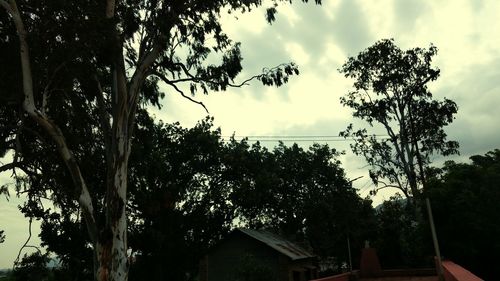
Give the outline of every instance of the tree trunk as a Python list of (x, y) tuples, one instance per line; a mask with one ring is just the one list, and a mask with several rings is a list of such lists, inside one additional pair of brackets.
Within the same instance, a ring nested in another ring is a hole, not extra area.
[[(118, 98), (118, 107), (114, 112), (112, 150), (113, 154), (112, 161), (112, 170), (108, 177), (108, 182), (105, 201), (106, 217), (105, 228), (100, 232), (99, 243), (102, 249), (98, 254), (99, 267), (97, 270), (97, 280), (102, 281), (126, 281), (128, 278), (128, 269), (129, 267), (127, 255), (127, 235), (126, 198), (128, 173), (128, 161), (130, 153), (130, 138), (128, 127), (129, 117), (127, 107), (127, 103), (120, 103)], [(117, 89), (118, 96), (126, 97), (127, 94)]]
[[(98, 281), (124, 281), (128, 280), (127, 232), (126, 199), (128, 174), (128, 163), (131, 147), (131, 139), (139, 92), (142, 84), (148, 75), (148, 71), (159, 55), (166, 40), (164, 35), (160, 35), (150, 51), (145, 53), (131, 79), (131, 83), (128, 82), (124, 64), (123, 47), (120, 37), (115, 26), (110, 27), (115, 35), (112, 42), (114, 54), (111, 68), (113, 72), (112, 109), (112, 129), (108, 136), (110, 141), (105, 143), (107, 154), (107, 175), (106, 194), (104, 202), (105, 222), (96, 222), (96, 216), (91, 196), (81, 173), (79, 166), (60, 129), (44, 112), (36, 107), (34, 98), (29, 47), (27, 43), (27, 33), (15, 0), (0, 0), (0, 4), (13, 18), (20, 41), (20, 52), (24, 93), (23, 108), (51, 137), (57, 146), (58, 151), (67, 167), (73, 180), (79, 204), (83, 212), (89, 236), (94, 246), (94, 279)], [(114, 17), (116, 0), (106, 0), (106, 18), (110, 19)], [(103, 131), (108, 132), (109, 121), (103, 120)]]
[(113, 182), (111, 186), (111, 189), (107, 190), (106, 201), (106, 226), (100, 231), (98, 246), (98, 266), (96, 279), (99, 281), (126, 281), (128, 278), (128, 269), (129, 267), (127, 255), (127, 228), (126, 211), (127, 167), (128, 157), (124, 157), (115, 162)]

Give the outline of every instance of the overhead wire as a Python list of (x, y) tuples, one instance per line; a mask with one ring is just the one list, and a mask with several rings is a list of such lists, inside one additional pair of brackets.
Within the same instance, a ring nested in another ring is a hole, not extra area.
[[(222, 138), (230, 138), (234, 137), (236, 139), (246, 139), (249, 141), (272, 142), (282, 141), (283, 142), (318, 142), (322, 141), (331, 142), (350, 142), (354, 141), (354, 138), (346, 138), (342, 136), (334, 135), (250, 135), (244, 136), (238, 135), (230, 136), (222, 136)], [(369, 137), (374, 137), (378, 139), (387, 139), (390, 137), (387, 135), (378, 135), (369, 135)]]

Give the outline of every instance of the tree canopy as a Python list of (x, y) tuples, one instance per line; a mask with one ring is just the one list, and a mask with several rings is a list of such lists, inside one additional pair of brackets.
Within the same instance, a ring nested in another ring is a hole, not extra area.
[[(0, 0), (0, 62), (4, 67), (0, 68), (1, 125), (0, 155), (13, 150), (14, 162), (1, 167), (0, 171), (13, 168), (22, 170), (24, 174), (17, 177), (17, 186), (31, 191), (34, 184), (42, 187), (31, 192), (29, 203), (41, 196), (49, 197), (72, 213), (75, 209), (81, 210), (93, 254), (94, 276), (95, 280), (126, 280), (128, 275), (127, 215), (126, 211), (129, 158), (132, 150), (132, 142), (139, 112), (148, 104), (160, 106), (164, 93), (175, 93), (196, 102), (185, 90), (194, 94), (198, 92), (220, 91), (245, 84), (248, 80), (239, 83), (234, 80), (242, 70), (240, 44), (231, 40), (224, 32), (219, 20), (222, 12), (247, 12), (263, 4), (260, 0), (250, 1), (219, 0), (215, 1), (118, 1), (110, 0), (97, 2), (31, 1)], [(283, 64), (250, 78), (259, 80), (265, 85), (281, 85), (287, 82), (289, 76), (299, 74), (295, 64)], [(268, 22), (274, 21), (277, 4), (284, 1), (274, 0), (267, 12)], [(87, 162), (100, 166), (102, 175), (93, 178), (93, 170), (85, 170)], [(168, 87), (160, 91), (159, 81)]]
[[(237, 141), (233, 139), (224, 142), (218, 129), (213, 129), (211, 119), (204, 120), (194, 127), (187, 130), (178, 124), (157, 123), (145, 114), (139, 114), (136, 138), (144, 140), (136, 144), (130, 158), (129, 200), (127, 205), (129, 220), (129, 248), (134, 258), (130, 273), (130, 280), (141, 280), (145, 275), (150, 280), (193, 280), (198, 270), (198, 262), (208, 248), (220, 239), (236, 226), (262, 228), (271, 228), (289, 238), (311, 246), (315, 252), (324, 257), (336, 257), (340, 261), (347, 261), (346, 238), (350, 237), (353, 249), (361, 247), (362, 243), (371, 233), (373, 211), (370, 202), (359, 198), (344, 173), (337, 158), (337, 152), (326, 146), (316, 144), (307, 150), (294, 145), (289, 147), (281, 143), (271, 151), (258, 144), (249, 145), (246, 140)], [(63, 266), (60, 276), (67, 279), (91, 279), (92, 255), (91, 243), (84, 231), (85, 226), (79, 209), (60, 205), (55, 209), (49, 208), (36, 199), (28, 202), (22, 209), (25, 214), (42, 219), (41, 241), (48, 251), (57, 255)], [(97, 170), (90, 160), (82, 169)], [(95, 181), (102, 181), (105, 174), (95, 172)], [(59, 204), (74, 204), (62, 200)]]
[(402, 191), (407, 198), (418, 197), (425, 178), (424, 174), (430, 163), (430, 155), (437, 154), (448, 155), (458, 153), (458, 142), (448, 141), (444, 128), (453, 121), (458, 108), (455, 102), (445, 98), (441, 101), (435, 100), (427, 85), (439, 77), (440, 69), (431, 66), (433, 57), (437, 54), (437, 48), (432, 45), (427, 49), (417, 48), (402, 50), (391, 40), (386, 39), (377, 42), (372, 46), (361, 52), (358, 56), (349, 58), (339, 71), (349, 78), (354, 79), (353, 90), (341, 98), (341, 103), (353, 110), (353, 116), (367, 122), (369, 126), (381, 128), (383, 135), (369, 134), (367, 129), (354, 129), (352, 123), (345, 131), (341, 132), (341, 136), (354, 138), (355, 142), (351, 147), (354, 153), (363, 156), (371, 167), (369, 175), (377, 187), (374, 192), (384, 187), (395, 187)]

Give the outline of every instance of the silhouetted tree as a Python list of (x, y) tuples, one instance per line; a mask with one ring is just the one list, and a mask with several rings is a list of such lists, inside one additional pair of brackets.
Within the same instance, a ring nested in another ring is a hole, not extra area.
[(437, 52), (437, 48), (431, 45), (429, 49), (417, 48), (404, 51), (397, 47), (392, 40), (381, 40), (355, 57), (350, 57), (340, 70), (346, 77), (354, 79), (353, 90), (340, 99), (342, 104), (353, 109), (353, 116), (367, 122), (370, 127), (381, 127), (388, 137), (369, 135), (366, 129), (355, 130), (352, 124), (340, 134), (345, 137), (351, 137), (356, 141), (351, 147), (354, 153), (363, 156), (371, 167), (370, 176), (376, 187), (375, 191), (388, 187), (394, 187), (402, 191), (409, 200), (419, 196), (424, 177), (424, 173), (430, 162), (429, 156), (436, 153), (446, 155), (458, 153), (458, 143), (454, 141), (447, 141), (444, 127), (452, 122), (458, 106), (452, 101), (446, 98), (442, 101), (433, 100), (432, 95), (426, 84), (439, 78), (440, 70), (431, 66), (432, 58)]
[(40, 252), (36, 252), (29, 255), (25, 255), (15, 266), (12, 275), (13, 280), (18, 281), (27, 281), (36, 280), (47, 281), (51, 280), (51, 271), (46, 267), (50, 259), (47, 254), (41, 254)]
[(496, 149), (483, 155), (475, 155), (471, 157), (472, 163), (464, 163), (446, 162), (441, 172), (429, 180), (429, 196), (433, 203), (433, 209), (443, 255), (478, 275), (486, 280), (494, 280), (498, 275), (496, 253), (500, 252), (500, 243), (497, 239), (500, 235), (500, 212), (498, 208), (498, 203), (500, 199), (500, 150)]
[(403, 198), (399, 194), (386, 201), (377, 207), (376, 218), (377, 224), (375, 228), (377, 234), (374, 243), (381, 261), (384, 268), (427, 267), (431, 267), (435, 264), (432, 255), (432, 248), (429, 248), (428, 231), (424, 224), (418, 224), (415, 222), (413, 208), (407, 203), (407, 199)]
[[(347, 262), (346, 236), (350, 234), (352, 249), (360, 248), (375, 221), (369, 219), (373, 212), (370, 202), (360, 199), (346, 178), (338, 160), (336, 152), (327, 146), (314, 145), (307, 151), (295, 145), (288, 147), (282, 144), (270, 151), (258, 144), (250, 146), (246, 140), (223, 142), (219, 130), (213, 129), (211, 119), (205, 119), (189, 130), (177, 124), (155, 123), (144, 111), (138, 115), (136, 137), (142, 141), (136, 143), (130, 157), (129, 200), (127, 205), (129, 220), (129, 244), (134, 260), (131, 267), (130, 280), (162, 280), (166, 278), (173, 280), (191, 280), (196, 276), (199, 260), (208, 248), (231, 230), (236, 220), (245, 226), (258, 227), (272, 227), (280, 230), (283, 234), (312, 246), (315, 252), (323, 256), (334, 256)], [(21, 208), (28, 215), (43, 219), (41, 239), (44, 246), (59, 257), (62, 266), (58, 273), (66, 279), (91, 280), (92, 250), (79, 209), (71, 207), (72, 201), (55, 201), (65, 212), (44, 207), (38, 200), (28, 201)], [(81, 167), (90, 172), (95, 168), (91, 163), (99, 161), (97, 153), (87, 155), (91, 160)], [(64, 178), (58, 178), (56, 173), (43, 175), (39, 181), (55, 178), (64, 183)], [(92, 180), (99, 182), (106, 176), (96, 171)], [(291, 201), (289, 197), (298, 197)]]
[(374, 224), (373, 211), (369, 201), (362, 200), (351, 186), (351, 182), (347, 179), (338, 159), (338, 152), (327, 145), (314, 144), (307, 151), (295, 144), (289, 147), (281, 143), (276, 147), (271, 152), (257, 144), (246, 150), (236, 159), (236, 164), (230, 167), (242, 172), (244, 176), (238, 179), (243, 182), (235, 184), (240, 187), (234, 190), (232, 202), (236, 205), (242, 221), (254, 228), (268, 227), (277, 230), (286, 237), (297, 242), (302, 242), (311, 246), (315, 253), (323, 257), (333, 256), (348, 262), (347, 245), (347, 239), (349, 235), (354, 249), (360, 249), (364, 240), (371, 237), (370, 228)]

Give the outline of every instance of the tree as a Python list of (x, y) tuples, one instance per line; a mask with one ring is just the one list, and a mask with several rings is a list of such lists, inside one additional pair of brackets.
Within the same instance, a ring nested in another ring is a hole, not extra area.
[[(360, 248), (373, 224), (368, 223), (372, 210), (370, 203), (359, 198), (347, 179), (337, 159), (337, 152), (329, 147), (316, 144), (307, 151), (295, 145), (289, 147), (282, 144), (270, 151), (258, 144), (250, 146), (246, 140), (223, 142), (219, 130), (213, 129), (211, 119), (204, 120), (191, 129), (182, 128), (179, 124), (156, 123), (144, 111), (138, 117), (135, 137), (142, 140), (135, 145), (130, 157), (129, 199), (127, 204), (129, 220), (129, 247), (134, 258), (130, 272), (130, 280), (165, 280), (191, 280), (197, 273), (199, 260), (208, 248), (218, 241), (234, 227), (235, 219), (246, 226), (257, 227), (273, 227), (289, 237), (312, 246), (315, 252), (323, 256), (336, 256), (339, 260), (347, 261), (347, 235), (350, 235), (352, 249)], [(78, 210), (71, 207), (71, 202), (55, 201), (67, 211), (50, 210), (35, 199), (23, 206), (22, 211), (27, 215), (42, 219), (41, 241), (47, 250), (57, 255), (62, 265), (61, 272), (68, 279), (88, 280), (91, 275), (92, 252), (89, 247), (90, 241), (84, 233), (84, 225)], [(99, 150), (87, 148), (91, 151), (96, 150), (97, 154), (90, 153), (86, 156), (91, 159), (82, 168), (91, 171), (96, 169), (92, 162), (99, 162)], [(57, 177), (57, 173), (50, 175), (51, 167), (43, 178), (33, 178), (34, 182)], [(105, 175), (95, 170), (93, 181), (102, 181)], [(57, 156), (50, 161), (57, 162)], [(57, 180), (64, 183), (64, 177)]]
[(500, 150), (496, 149), (483, 155), (475, 155), (470, 157), (471, 163), (458, 163), (451, 161), (446, 162), (439, 173), (429, 179), (428, 194), (433, 203), (436, 225), (440, 238), (443, 255), (471, 271), (486, 280), (494, 280), (498, 274), (494, 254), (500, 251), (500, 244), (497, 238), (500, 234), (500, 213), (497, 207), (500, 196)]
[(377, 234), (374, 244), (385, 268), (423, 267), (434, 266), (434, 260), (431, 255), (432, 249), (428, 247), (428, 240), (426, 240), (428, 231), (423, 224), (416, 224), (414, 218), (414, 213), (410, 205), (406, 203), (407, 199), (403, 198), (398, 194), (385, 201), (377, 207), (376, 218), (377, 223), (375, 227)]
[(427, 86), (429, 82), (435, 81), (439, 76), (440, 70), (431, 66), (433, 56), (437, 55), (437, 48), (432, 45), (427, 49), (416, 48), (403, 51), (395, 45), (393, 40), (380, 40), (356, 57), (350, 57), (339, 71), (349, 78), (354, 79), (353, 90), (341, 98), (341, 103), (354, 111), (353, 116), (367, 122), (370, 127), (380, 126), (387, 136), (369, 135), (366, 129), (354, 130), (352, 123), (345, 131), (341, 132), (341, 136), (354, 138), (355, 142), (351, 147), (354, 153), (363, 156), (371, 167), (370, 176), (376, 187), (374, 192), (387, 187), (394, 187), (402, 191), (405, 196), (413, 202), (420, 194), (421, 187), (425, 182), (425, 172), (430, 163), (430, 155), (435, 154), (448, 155), (458, 153), (458, 142), (448, 140), (443, 128), (452, 122), (457, 111), (457, 104), (446, 98), (441, 101), (434, 100)]
[[(130, 157), (129, 199), (127, 205), (129, 221), (128, 230), (129, 248), (134, 258), (130, 271), (130, 280), (165, 280), (191, 280), (197, 274), (198, 262), (208, 248), (213, 245), (232, 229), (236, 220), (244, 227), (270, 227), (279, 230), (282, 234), (312, 247), (317, 254), (325, 257), (334, 256), (340, 261), (349, 261), (346, 244), (348, 235), (353, 249), (360, 248), (364, 240), (373, 236), (370, 232), (374, 229), (373, 210), (369, 201), (360, 199), (345, 176), (337, 157), (338, 153), (327, 146), (316, 144), (308, 149), (281, 144), (270, 151), (259, 144), (249, 145), (247, 140), (223, 142), (219, 130), (214, 129), (210, 118), (200, 121), (194, 128), (186, 129), (177, 124), (165, 124), (156, 122), (142, 110), (138, 115), (135, 138), (140, 139), (135, 145)], [(73, 201), (57, 196), (53, 200), (58, 204), (57, 210), (51, 210), (35, 198), (27, 201), (22, 210), (25, 214), (42, 220), (41, 241), (48, 251), (57, 255), (61, 263), (62, 280), (68, 279), (89, 280), (92, 275), (92, 252), (79, 209), (74, 207)], [(84, 142), (87, 160), (81, 164), (82, 170), (93, 174), (92, 181), (99, 182), (104, 181), (106, 175), (94, 166), (102, 160), (98, 157), (102, 151), (90, 142)], [(46, 186), (45, 181), (56, 179), (61, 190), (68, 181), (56, 167), (58, 158), (46, 156), (53, 163), (45, 162), (43, 176), (30, 178), (32, 186), (37, 187), (36, 183)], [(353, 251), (353, 260), (356, 264), (358, 251)], [(92, 191), (103, 196), (98, 190)]]
[(137, 255), (136, 262), (131, 269), (131, 279), (140, 280), (146, 277), (150, 280), (192, 280), (197, 274), (199, 262), (209, 246), (213, 245), (231, 230), (235, 216), (234, 207), (228, 199), (231, 188), (237, 188), (230, 185), (225, 177), (224, 161), (231, 152), (221, 138), (220, 131), (212, 128), (212, 119), (206, 119), (189, 129), (182, 128), (179, 124), (163, 124), (154, 126), (151, 130), (145, 130), (138, 133), (145, 141), (137, 145), (131, 159), (131, 172), (135, 178), (130, 200), (132, 207), (130, 212), (132, 221), (130, 246)]
[(240, 221), (253, 228), (271, 228), (288, 238), (297, 242), (311, 246), (315, 253), (322, 257), (335, 257), (339, 260), (348, 262), (347, 239), (351, 239), (353, 249), (361, 248), (363, 241), (371, 237), (370, 228), (373, 224), (373, 210), (369, 201), (360, 198), (345, 175), (338, 158), (338, 152), (327, 145), (314, 144), (307, 151), (295, 144), (289, 147), (281, 143), (270, 152), (256, 144), (249, 149), (242, 149), (240, 155), (236, 154), (235, 165), (228, 166), (244, 174), (235, 185), (240, 187), (231, 194), (232, 201), (237, 207), (238, 216)]
[[(27, 174), (38, 173), (48, 153), (38, 156), (38, 166), (26, 162), (24, 157), (35, 159), (35, 153), (49, 147), (58, 154), (72, 183), (72, 188), (50, 191), (61, 195), (71, 207), (81, 210), (94, 255), (94, 279), (99, 280), (126, 280), (128, 273), (127, 215), (126, 211), (127, 197), (128, 167), (137, 112), (148, 103), (159, 105), (161, 96), (158, 86), (159, 80), (168, 85), (170, 89), (191, 100), (184, 92), (180, 84), (188, 84), (192, 94), (196, 93), (199, 87), (203, 92), (224, 90), (228, 87), (244, 85), (233, 83), (234, 79), (241, 70), (239, 44), (231, 41), (223, 32), (218, 19), (221, 11), (247, 11), (262, 4), (261, 1), (141, 1), (135, 0), (74, 3), (57, 1), (43, 1), (35, 2), (8, 0), (0, 0), (0, 5), (7, 12), (0, 15), (1, 64), (11, 66), (0, 70), (2, 106), (2, 151), (15, 150), (14, 161), (11, 166), (19, 167)], [(103, 150), (105, 175), (104, 182), (94, 182), (82, 171), (81, 162), (85, 160), (85, 151), (79, 155), (81, 137), (99, 141)], [(299, 72), (294, 64), (285, 64), (253, 77), (266, 85), (280, 85), (287, 82), (289, 76)], [(207, 65), (206, 60), (212, 50), (221, 57), (221, 65)], [(268, 10), (268, 20), (273, 21), (278, 0), (272, 2), (276, 5)], [(31, 142), (22, 144), (21, 140), (28, 131)], [(104, 197), (91, 192), (99, 189)], [(20, 55), (20, 61), (14, 61)]]
[(51, 280), (51, 273), (47, 266), (50, 260), (47, 254), (41, 254), (40, 252), (36, 252), (29, 255), (24, 255), (21, 261), (16, 264), (14, 269), (12, 273), (13, 280), (19, 281), (23, 281), (38, 280), (47, 281)]
[[(135, 138), (140, 139), (134, 147), (130, 157), (129, 197), (127, 207), (129, 222), (128, 229), (129, 248), (135, 261), (131, 267), (130, 280), (141, 280), (147, 277), (148, 280), (186, 280), (186, 275), (195, 276), (198, 262), (206, 249), (230, 230), (234, 215), (234, 210), (225, 204), (229, 186), (225, 180), (222, 160), (232, 151), (224, 147), (219, 130), (213, 130), (211, 119), (203, 120), (191, 129), (182, 128), (179, 124), (165, 124), (156, 122), (142, 110), (138, 116)], [(40, 239), (48, 251), (57, 255), (61, 262), (61, 271), (66, 272), (67, 279), (90, 280), (92, 273), (92, 252), (89, 246), (91, 242), (85, 232), (85, 226), (78, 208), (74, 208), (71, 200), (61, 201), (59, 197), (52, 197), (57, 205), (56, 209), (45, 207), (40, 200), (28, 200), (21, 210), (27, 216), (32, 216), (42, 220)], [(96, 182), (104, 181), (105, 176), (95, 164), (103, 160), (99, 158), (101, 150), (96, 149), (89, 141), (87, 151), (96, 151), (96, 153), (87, 153), (86, 161), (80, 165), (83, 170), (93, 174), (92, 180)], [(44, 177), (34, 177), (30, 180), (41, 194), (44, 190), (34, 184), (38, 183), (47, 186), (46, 179), (56, 180), (63, 185), (57, 187), (64, 189), (65, 177), (58, 178), (57, 157), (53, 157), (53, 164), (45, 163)], [(93, 193), (104, 196), (102, 192), (96, 189)]]
[(4, 242), (5, 242), (5, 235), (3, 230), (0, 230), (0, 244)]

